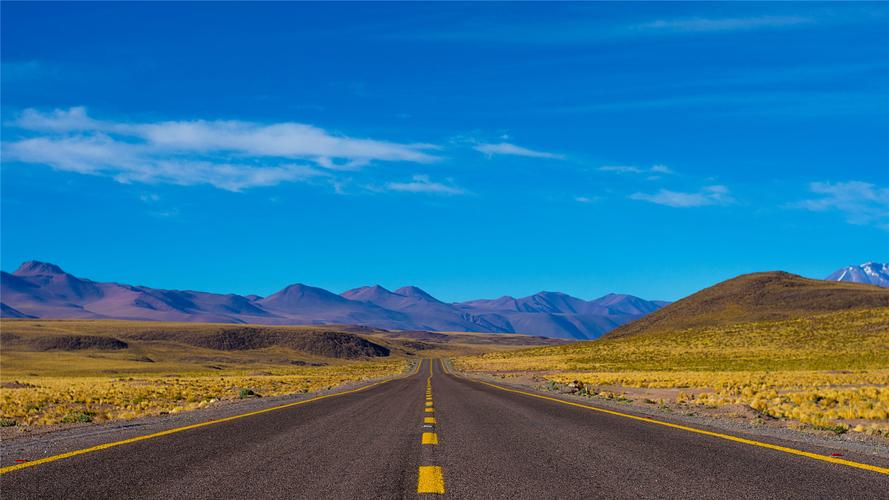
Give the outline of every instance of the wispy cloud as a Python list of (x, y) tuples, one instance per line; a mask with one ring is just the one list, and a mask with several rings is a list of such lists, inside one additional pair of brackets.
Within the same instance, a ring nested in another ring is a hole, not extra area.
[(731, 197), (728, 187), (721, 185), (704, 186), (699, 192), (680, 192), (662, 189), (655, 193), (635, 193), (629, 196), (631, 199), (650, 202), (653, 203), (678, 208), (686, 208), (717, 205), (729, 205), (736, 201)]
[(858, 181), (836, 182), (814, 182), (809, 185), (810, 191), (819, 197), (803, 200), (790, 205), (794, 207), (819, 212), (834, 211), (843, 214), (848, 223), (859, 225), (874, 225), (885, 230), (889, 230), (889, 188), (882, 188), (870, 183)]
[(476, 145), (472, 148), (490, 157), (496, 155), (509, 155), (535, 158), (558, 159), (564, 159), (564, 155), (554, 153), (535, 150), (530, 149), (506, 142), (499, 143), (482, 143)]
[(599, 167), (598, 170), (604, 172), (609, 172), (621, 174), (673, 174), (676, 172), (665, 165), (657, 164), (647, 168), (643, 168), (635, 166), (613, 165), (608, 165)]
[(241, 121), (202, 120), (137, 123), (95, 120), (81, 107), (44, 113), (30, 108), (9, 125), (26, 132), (26, 137), (3, 144), (3, 160), (45, 164), (60, 170), (111, 177), (122, 182), (170, 183), (183, 185), (206, 184), (232, 191), (327, 175), (330, 170), (357, 169), (375, 161), (430, 163), (439, 159), (429, 152), (438, 148), (428, 144), (406, 144), (338, 135), (310, 125), (289, 122), (266, 124)]
[(576, 196), (574, 199), (576, 202), (586, 204), (595, 203), (601, 200), (601, 198), (600, 197), (592, 196)]
[(692, 17), (657, 18), (640, 21), (611, 21), (579, 12), (571, 17), (548, 20), (538, 18), (534, 24), (523, 21), (510, 21), (501, 17), (478, 17), (462, 20), (450, 26), (421, 26), (407, 33), (385, 33), (385, 38), (409, 39), (436, 42), (473, 42), (527, 44), (581, 44), (617, 40), (674, 36), (718, 34), (759, 30), (773, 30), (797, 28), (825, 22), (852, 22), (862, 20), (854, 16), (850, 19), (841, 19), (824, 10), (815, 13), (810, 8), (805, 15), (698, 16)]
[(661, 19), (627, 27), (628, 31), (661, 33), (665, 34), (674, 33), (696, 33), (719, 32), (788, 27), (814, 23), (815, 19), (810, 17), (796, 16), (758, 16), (754, 17), (735, 17), (713, 18), (702, 17), (667, 19)]
[(384, 190), (413, 193), (426, 193), (446, 195), (459, 195), (466, 194), (466, 191), (454, 185), (448, 181), (449, 183), (433, 182), (428, 175), (414, 175), (410, 181), (404, 182), (390, 182), (384, 185)]

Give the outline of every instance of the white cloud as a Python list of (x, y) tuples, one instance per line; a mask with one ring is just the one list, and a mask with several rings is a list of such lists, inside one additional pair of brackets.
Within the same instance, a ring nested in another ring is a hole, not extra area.
[(47, 114), (34, 109), (26, 109), (12, 124), (20, 128), (38, 131), (67, 132), (71, 131), (96, 130), (107, 126), (90, 118), (84, 107), (74, 107), (67, 109), (57, 109)]
[(598, 197), (580, 196), (577, 196), (573, 199), (577, 202), (586, 204), (598, 202), (601, 199)]
[(564, 155), (553, 153), (533, 150), (505, 142), (499, 143), (483, 143), (475, 145), (474, 149), (490, 157), (496, 155), (507, 155), (528, 157), (535, 158), (560, 159), (564, 159)]
[[(428, 152), (438, 148), (428, 144), (406, 144), (344, 136), (309, 125), (289, 122), (268, 124), (239, 121), (211, 121), (203, 120), (138, 123), (103, 121), (92, 119), (82, 106), (45, 113), (32, 109), (25, 110), (11, 125), (27, 132), (30, 136), (3, 144), (3, 160), (45, 164), (60, 170), (112, 177), (121, 182), (170, 183), (183, 185), (206, 184), (233, 191), (252, 187), (273, 185), (326, 174), (324, 170), (353, 170), (377, 161), (429, 163), (439, 159)], [(294, 160), (310, 162), (316, 166), (293, 164)]]
[(608, 166), (603, 166), (598, 168), (599, 171), (607, 172), (624, 173), (631, 173), (636, 174), (644, 172), (641, 168), (633, 166)]
[(384, 185), (384, 190), (394, 191), (416, 193), (427, 193), (449, 195), (458, 195), (465, 194), (464, 190), (452, 184), (446, 184), (438, 182), (433, 182), (428, 175), (414, 175), (410, 181), (406, 182), (390, 182)]
[(675, 171), (674, 171), (665, 165), (657, 164), (649, 168), (642, 168), (635, 166), (611, 165), (602, 166), (598, 168), (599, 171), (623, 174), (675, 174)]
[(837, 16), (834, 9), (815, 9), (809, 8), (804, 15), (750, 15), (743, 17), (690, 17), (654, 18), (646, 21), (627, 24), (617, 24), (606, 19), (590, 19), (580, 15), (570, 19), (535, 19), (530, 23), (511, 23), (503, 19), (492, 22), (479, 21), (444, 27), (422, 26), (408, 33), (387, 33), (387, 38), (406, 39), (418, 39), (436, 41), (456, 41), (529, 44), (578, 44), (597, 43), (605, 40), (729, 33), (759, 30), (777, 30), (805, 26), (822, 22), (836, 23), (859, 22), (866, 17), (882, 20), (885, 16), (882, 12), (872, 15)]
[(649, 202), (662, 205), (679, 208), (684, 208), (717, 205), (726, 205), (734, 203), (735, 200), (730, 196), (728, 187), (721, 185), (713, 185), (711, 186), (706, 186), (697, 192), (679, 192), (663, 189), (651, 194), (643, 193), (635, 193), (629, 196), (631, 199)]
[(759, 16), (755, 17), (733, 18), (703, 18), (699, 17), (679, 19), (658, 20), (629, 27), (628, 31), (635, 31), (661, 33), (691, 33), (736, 31), (769, 28), (777, 28), (809, 24), (816, 21), (812, 18), (797, 16)]
[(842, 213), (845, 217), (847, 222), (858, 225), (874, 225), (882, 229), (889, 230), (889, 188), (882, 188), (870, 183), (858, 181), (836, 182), (814, 182), (809, 185), (810, 191), (820, 197), (805, 200), (792, 204), (792, 207), (820, 212), (829, 211), (836, 211)]

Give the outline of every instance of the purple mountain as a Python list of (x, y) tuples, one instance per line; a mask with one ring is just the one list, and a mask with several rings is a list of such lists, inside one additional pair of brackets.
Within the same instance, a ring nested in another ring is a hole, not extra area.
[(266, 297), (162, 289), (114, 283), (101, 283), (73, 276), (54, 264), (32, 261), (23, 264), (13, 273), (0, 272), (1, 315), (10, 318), (73, 318), (275, 324), (357, 324), (389, 329), (521, 333), (563, 338), (590, 339), (660, 308), (667, 303), (647, 301), (634, 296), (611, 294), (588, 302), (560, 292), (543, 292), (524, 298), (502, 297), (498, 299), (450, 303), (440, 301), (418, 287), (408, 286), (391, 291), (377, 285), (358, 288), (337, 295), (326, 290), (301, 284), (294, 284)]

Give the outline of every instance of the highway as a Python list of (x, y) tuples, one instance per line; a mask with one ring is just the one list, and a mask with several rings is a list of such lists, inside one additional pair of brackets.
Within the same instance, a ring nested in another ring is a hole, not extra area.
[(138, 439), (0, 469), (0, 494), (5, 499), (44, 498), (409, 498), (425, 497), (472, 498), (888, 498), (889, 471), (883, 467), (768, 443), (602, 411), (547, 396), (468, 379), (446, 372), (443, 362), (424, 360), (418, 370), (408, 376), (333, 395)]

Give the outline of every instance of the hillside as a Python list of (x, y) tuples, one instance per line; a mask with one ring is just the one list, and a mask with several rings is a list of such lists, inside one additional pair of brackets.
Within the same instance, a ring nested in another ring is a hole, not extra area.
[(454, 363), (459, 370), (503, 377), (538, 389), (576, 392), (583, 386), (582, 396), (636, 405), (641, 408), (745, 420), (754, 425), (796, 426), (839, 433), (852, 431), (889, 436), (889, 290), (868, 285), (812, 280), (781, 272), (747, 274), (712, 286), (618, 329), (599, 340), (458, 358)]
[(889, 307), (889, 290), (861, 284), (808, 279), (785, 272), (765, 272), (742, 275), (705, 289), (662, 308), (638, 320), (615, 329), (607, 334), (608, 339), (670, 330), (675, 331), (696, 327), (730, 325), (737, 323), (793, 319), (826, 312)]

